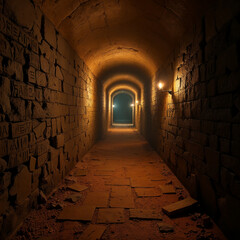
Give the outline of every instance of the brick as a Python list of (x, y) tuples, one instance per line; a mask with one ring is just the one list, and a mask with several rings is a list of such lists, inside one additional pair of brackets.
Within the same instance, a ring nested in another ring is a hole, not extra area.
[(40, 123), (39, 125), (33, 129), (34, 132), (37, 139), (42, 138), (46, 127), (46, 123), (44, 122)]
[(73, 89), (71, 85), (67, 84), (64, 82), (63, 83), (63, 89), (64, 93), (66, 93), (72, 95), (73, 93)]
[(39, 70), (40, 65), (39, 56), (40, 55), (33, 53), (35, 52), (30, 52), (30, 61), (29, 62), (30, 66), (34, 67), (35, 69)]
[(25, 150), (18, 151), (13, 153), (10, 153), (9, 157), (8, 166), (9, 168), (13, 168), (20, 165), (21, 164), (29, 161), (29, 149), (25, 149)]
[(53, 24), (45, 17), (44, 20), (44, 38), (52, 47), (56, 49), (56, 31)]
[(61, 135), (58, 135), (53, 138), (52, 137), (51, 143), (54, 147), (59, 148), (64, 146), (64, 134), (59, 134)]
[(13, 139), (8, 139), (8, 153), (11, 154), (11, 153), (20, 151), (24, 149), (28, 148), (29, 144), (29, 142), (28, 135), (26, 135)]
[(41, 104), (37, 103), (39, 102), (34, 101), (33, 104), (33, 118), (36, 119), (41, 119), (46, 117), (46, 111), (42, 108)]
[(49, 76), (48, 83), (48, 88), (52, 89), (53, 90), (60, 91), (61, 89), (61, 81), (57, 78), (53, 76)]
[(28, 82), (32, 83), (36, 83), (36, 71), (33, 67), (29, 67), (27, 74), (28, 74)]
[(2, 157), (8, 155), (8, 140), (6, 139), (4, 140), (0, 140), (0, 157)]
[(44, 140), (44, 141), (38, 143), (37, 145), (36, 152), (37, 156), (39, 156), (43, 155), (43, 154), (48, 152), (49, 146), (49, 142), (48, 140)]
[(13, 138), (21, 136), (28, 134), (32, 131), (32, 122), (30, 121), (26, 121), (28, 122), (12, 123), (11, 126), (12, 132), (12, 136)]
[(2, 77), (0, 79), (0, 106), (2, 109), (3, 113), (9, 114), (11, 112), (10, 97), (9, 99), (10, 93), (10, 80), (8, 78)]
[(55, 118), (53, 119), (52, 120), (52, 127), (51, 136), (54, 137), (56, 136), (57, 132), (57, 122)]
[(16, 176), (14, 180), (13, 186), (11, 188), (9, 192), (10, 195), (12, 196), (16, 195), (16, 200), (17, 204), (21, 204), (27, 198), (31, 192), (31, 175), (27, 168), (27, 167), (22, 165), (19, 169), (19, 172)]
[(6, 122), (0, 122), (0, 139), (5, 138), (7, 138), (9, 135), (9, 124)]
[(46, 74), (40, 71), (36, 71), (36, 81), (38, 85), (42, 87), (46, 87), (47, 85), (47, 83)]
[(45, 164), (48, 160), (48, 153), (46, 153), (42, 154), (42, 155), (37, 157), (37, 168), (39, 168)]
[(42, 56), (40, 56), (40, 62), (41, 70), (46, 73), (49, 73), (50, 68), (49, 67), (49, 63), (47, 59)]
[(0, 51), (1, 55), (2, 55), (11, 59), (12, 57), (12, 53), (10, 44), (6, 38), (0, 33)]
[(0, 172), (4, 172), (7, 168), (7, 163), (4, 159), (0, 158)]
[(26, 119), (26, 114), (25, 101), (21, 99), (15, 98), (11, 98), (11, 104), (12, 110), (10, 114), (9, 115), (9, 120), (12, 121), (16, 122), (17, 121), (25, 121)]
[(36, 158), (32, 156), (30, 157), (29, 166), (29, 170), (30, 172), (34, 172), (36, 167)]
[(61, 69), (59, 66), (56, 66), (56, 76), (59, 80), (63, 80), (64, 79), (63, 76)]

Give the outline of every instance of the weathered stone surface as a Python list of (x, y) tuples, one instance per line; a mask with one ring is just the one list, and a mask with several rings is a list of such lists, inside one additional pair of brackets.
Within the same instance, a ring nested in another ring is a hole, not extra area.
[(28, 196), (31, 192), (31, 175), (28, 170), (27, 167), (22, 165), (19, 169), (19, 171), (14, 180), (14, 183), (9, 192), (10, 195), (12, 196), (16, 195), (16, 200), (17, 204), (21, 204)]
[(6, 122), (1, 122), (0, 125), (0, 139), (5, 138), (7, 138), (9, 135), (9, 124)]
[(157, 220), (162, 220), (162, 216), (161, 213), (155, 210), (147, 209), (130, 209), (130, 219), (147, 219), (154, 220), (152, 219)]
[(46, 127), (46, 124), (47, 123), (43, 122), (41, 123), (36, 127), (33, 129), (34, 133), (35, 133), (36, 139), (43, 137), (44, 132)]
[(32, 122), (30, 121), (26, 121), (28, 122), (12, 123), (11, 126), (12, 132), (12, 136), (13, 138), (21, 136), (28, 134), (32, 131)]
[(163, 185), (159, 185), (159, 187), (162, 193), (165, 194), (176, 194), (176, 191), (173, 185), (169, 184), (164, 184), (166, 185), (161, 184)]
[(44, 37), (47, 42), (54, 48), (56, 49), (56, 31), (53, 24), (45, 17), (44, 20)]
[(64, 134), (59, 134), (61, 135), (58, 135), (53, 138), (52, 137), (51, 143), (54, 147), (59, 148), (64, 146)]
[(9, 99), (10, 93), (10, 80), (7, 78), (1, 76), (0, 79), (0, 106), (2, 109), (3, 113), (9, 114), (11, 112), (10, 97)]
[(67, 187), (71, 190), (73, 190), (79, 192), (83, 191), (89, 188), (87, 186), (76, 183), (71, 185), (70, 185)]
[(36, 83), (36, 70), (32, 67), (30, 66), (27, 72), (28, 78), (28, 82), (32, 83)]
[(47, 59), (42, 56), (40, 56), (40, 62), (41, 70), (46, 73), (49, 73), (49, 63)]
[(60, 67), (58, 66), (56, 66), (56, 77), (60, 80), (64, 80), (62, 72)]
[(95, 210), (95, 207), (91, 206), (79, 206), (75, 205), (77, 206), (72, 206), (64, 207), (62, 212), (60, 214), (57, 219), (60, 220), (68, 220), (87, 221), (91, 221)]
[(159, 192), (157, 189), (151, 188), (135, 188), (135, 191), (138, 197), (157, 197), (161, 196), (160, 190)]
[(13, 20), (14, 20), (20, 25), (29, 29), (30, 29), (34, 26), (33, 25), (35, 18), (35, 10), (33, 5), (30, 1), (26, 0), (24, 0), (20, 2), (16, 0), (8, 0), (5, 7), (5, 12), (9, 14)]
[(89, 192), (86, 197), (84, 201), (83, 205), (89, 205), (99, 207), (108, 207), (109, 192)]
[(122, 208), (102, 208), (100, 209), (99, 210), (97, 219), (97, 223), (121, 223), (125, 222), (124, 217), (124, 209)]
[(106, 226), (98, 225), (96, 225), (92, 224), (88, 226), (86, 230), (82, 233), (79, 239), (82, 240), (92, 240), (101, 239), (101, 237), (106, 229)]
[(46, 112), (41, 105), (42, 104), (37, 103), (39, 102), (34, 101), (33, 104), (33, 118), (36, 119), (41, 119), (46, 117)]
[(1, 54), (6, 57), (11, 58), (12, 56), (12, 54), (10, 44), (4, 36), (4, 34), (3, 36), (0, 32), (0, 46)]
[(47, 85), (47, 83), (46, 74), (40, 71), (36, 71), (36, 81), (39, 86), (46, 87)]

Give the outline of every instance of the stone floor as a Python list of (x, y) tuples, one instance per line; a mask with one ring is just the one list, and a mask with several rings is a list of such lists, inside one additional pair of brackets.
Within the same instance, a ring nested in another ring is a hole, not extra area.
[(158, 155), (135, 129), (112, 129), (104, 140), (100, 141), (90, 150), (65, 179), (64, 183), (58, 188), (40, 208), (31, 212), (18, 232), (12, 239), (33, 239), (64, 240), (79, 239), (83, 240), (104, 239), (129, 240), (182, 239), (226, 239), (216, 225), (202, 210), (198, 203), (190, 208), (185, 208), (181, 215), (177, 212), (172, 212), (174, 216), (169, 217), (170, 213), (167, 205), (187, 199), (190, 195)]

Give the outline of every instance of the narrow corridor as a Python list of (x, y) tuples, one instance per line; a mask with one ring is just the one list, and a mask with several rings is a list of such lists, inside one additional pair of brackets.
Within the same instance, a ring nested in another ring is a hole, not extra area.
[(37, 209), (31, 212), (18, 232), (12, 239), (70, 240), (75, 239), (90, 240), (99, 239), (122, 240), (188, 239), (225, 239), (220, 230), (196, 203), (191, 209), (186, 208), (180, 215), (176, 213), (172, 218), (162, 212), (162, 208), (170, 204), (188, 198), (189, 194), (163, 161), (142, 136), (134, 129), (120, 129), (116, 128), (110, 130), (106, 138), (98, 143), (89, 151), (64, 180), (63, 184), (54, 191), (46, 202), (42, 199), (43, 204)]

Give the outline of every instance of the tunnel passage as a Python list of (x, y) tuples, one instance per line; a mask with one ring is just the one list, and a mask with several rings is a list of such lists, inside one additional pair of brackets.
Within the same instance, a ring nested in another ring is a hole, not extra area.
[(134, 108), (135, 104), (134, 103), (134, 99), (132, 95), (126, 91), (116, 92), (112, 97), (112, 105), (113, 109), (112, 118), (112, 125), (117, 124), (129, 124), (133, 125), (134, 119)]
[[(238, 234), (239, 198), (240, 175), (239, 154), (240, 105), (239, 100), (239, 39), (240, 26), (239, 16), (240, 2), (235, 0), (195, 0), (118, 0), (0, 0), (0, 237), (5, 239), (15, 231), (32, 208), (45, 201), (76, 164), (83, 166), (81, 160), (97, 141), (107, 136), (112, 124), (112, 93), (122, 90), (131, 91), (134, 95), (134, 125), (139, 133), (143, 135), (181, 182), (230, 239), (235, 239)], [(159, 83), (163, 86), (160, 90)]]

